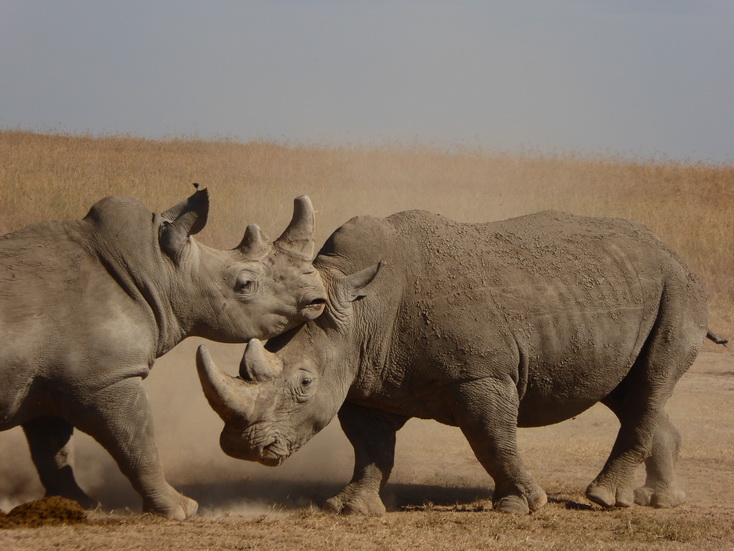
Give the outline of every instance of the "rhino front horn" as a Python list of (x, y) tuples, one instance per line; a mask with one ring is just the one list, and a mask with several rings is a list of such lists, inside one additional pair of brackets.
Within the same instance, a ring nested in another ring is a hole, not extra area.
[(255, 223), (247, 226), (243, 239), (237, 248), (245, 257), (255, 260), (260, 258), (266, 254), (270, 249), (270, 240)]
[(294, 201), (294, 210), (291, 222), (284, 232), (275, 242), (282, 249), (292, 254), (311, 260), (314, 252), (314, 239), (315, 217), (312, 204), (308, 196), (304, 195), (297, 197)]
[(230, 376), (219, 369), (214, 362), (205, 345), (200, 345), (197, 350), (196, 361), (198, 375), (205, 395), (212, 409), (226, 422), (239, 418), (249, 419), (253, 408), (257, 389), (241, 380), (235, 377)]

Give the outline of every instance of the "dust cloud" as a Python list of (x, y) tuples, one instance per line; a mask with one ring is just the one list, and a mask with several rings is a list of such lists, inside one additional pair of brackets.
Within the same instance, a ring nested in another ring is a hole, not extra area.
[[(274, 515), (318, 505), (339, 491), (350, 479), (353, 465), (352, 449), (335, 420), (280, 467), (272, 468), (227, 457), (219, 448), (218, 439), (223, 424), (207, 404), (199, 385), (194, 362), (195, 349), (202, 339), (188, 339), (158, 361), (146, 383), (156, 425), (157, 440), (169, 483), (198, 502), (202, 516)], [(685, 438), (678, 474), (688, 492), (698, 505), (719, 506), (731, 486), (728, 476), (734, 457), (728, 444), (734, 425), (727, 405), (734, 387), (731, 376), (731, 354), (719, 351), (711, 346), (705, 347), (700, 359), (679, 383), (667, 409)], [(398, 433), (395, 467), (382, 497), (389, 511), (423, 504), (450, 505), (490, 499), (492, 482), (477, 461), (460, 430), (430, 421), (412, 420)], [(581, 500), (583, 489), (602, 467), (616, 436), (618, 423), (609, 410), (598, 404), (577, 418), (549, 427), (520, 430), (517, 442), (527, 466), (551, 497), (574, 494)], [(140, 500), (107, 452), (86, 435), (77, 433), (75, 437), (77, 477), (82, 488), (102, 503), (102, 511), (140, 512)], [(42, 498), (43, 491), (31, 462), (22, 431), (18, 428), (0, 434), (0, 509), (8, 511), (18, 504)], [(244, 346), (207, 343), (221, 368), (234, 373)], [(638, 481), (642, 483), (643, 469), (638, 469)]]
[[(336, 420), (281, 466), (273, 468), (228, 457), (219, 449), (219, 437), (223, 423), (209, 406), (201, 390), (195, 367), (195, 349), (203, 339), (188, 339), (157, 361), (145, 384), (153, 412), (157, 442), (168, 480), (176, 488), (199, 502), (199, 514), (208, 515), (271, 513), (279, 509), (303, 508), (331, 497), (351, 477), (352, 451)], [(76, 475), (80, 485), (88, 494), (100, 502), (104, 510), (140, 511), (140, 499), (109, 454), (90, 437), (77, 431), (74, 436)], [(41, 498), (44, 492), (31, 461), (23, 431), (18, 427), (0, 434), (0, 509), (7, 511), (21, 503)], [(222, 368), (235, 374), (244, 346), (206, 343)]]
[[(199, 502), (199, 515), (212, 517), (265, 514), (271, 516), (283, 511), (318, 506), (341, 489), (352, 478), (353, 452), (336, 419), (279, 467), (269, 467), (228, 457), (220, 450), (218, 437), (224, 424), (209, 406), (201, 390), (195, 367), (195, 350), (200, 343), (205, 342), (221, 368), (234, 375), (245, 346), (214, 343), (191, 337), (157, 361), (145, 384), (153, 412), (157, 442), (168, 480), (175, 488)], [(406, 503), (447, 502), (489, 496), (490, 479), (474, 457), (460, 430), (430, 421), (411, 420), (398, 436), (395, 469), (384, 498), (388, 508), (397, 508)], [(102, 510), (120, 513), (141, 511), (141, 501), (110, 455), (90, 437), (77, 431), (74, 436), (76, 475), (81, 487), (101, 504)], [(0, 510), (8, 511), (19, 504), (42, 498), (44, 492), (31, 461), (22, 430), (18, 427), (0, 434)], [(443, 443), (435, 446), (436, 438)]]

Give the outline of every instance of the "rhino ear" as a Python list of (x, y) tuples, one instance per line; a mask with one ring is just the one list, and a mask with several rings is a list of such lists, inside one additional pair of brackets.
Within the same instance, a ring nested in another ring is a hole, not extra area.
[(209, 198), (207, 189), (198, 190), (197, 185), (197, 191), (187, 199), (170, 208), (161, 214), (162, 222), (159, 238), (160, 245), (163, 251), (174, 260), (177, 260), (188, 241), (189, 236), (200, 232), (206, 224), (209, 210)]
[(353, 302), (366, 296), (367, 294), (366, 289), (376, 276), (384, 265), (384, 260), (380, 262), (353, 274), (341, 278), (340, 283), (340, 301)]

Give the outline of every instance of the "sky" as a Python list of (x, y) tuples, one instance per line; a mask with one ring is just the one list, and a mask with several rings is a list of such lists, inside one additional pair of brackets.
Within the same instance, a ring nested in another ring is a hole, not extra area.
[(320, 145), (419, 143), (440, 147), (466, 146), (506, 152), (533, 151), (548, 154), (580, 153), (721, 163), (734, 163), (734, 3), (730, 0), (279, 0), (148, 0), (104, 1), (0, 0), (0, 128), (100, 135), (120, 133), (152, 138), (187, 137), (269, 140)]

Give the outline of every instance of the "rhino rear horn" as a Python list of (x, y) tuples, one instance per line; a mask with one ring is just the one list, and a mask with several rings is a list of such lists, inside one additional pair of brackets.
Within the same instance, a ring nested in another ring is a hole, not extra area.
[(274, 242), (282, 249), (292, 254), (311, 260), (314, 252), (314, 239), (315, 217), (312, 204), (308, 196), (304, 195), (297, 197), (294, 201), (294, 209), (291, 222), (281, 236)]
[(237, 248), (246, 258), (257, 259), (265, 255), (271, 249), (270, 241), (266, 234), (256, 224), (252, 224), (247, 227), (242, 240)]
[(239, 418), (248, 419), (255, 402), (257, 389), (238, 379), (230, 376), (219, 369), (214, 362), (205, 345), (200, 345), (197, 350), (196, 360), (197, 370), (204, 394), (213, 410), (226, 422)]
[(246, 349), (240, 364), (240, 377), (246, 380), (262, 382), (272, 379), (278, 375), (282, 370), (282, 365), (278, 359), (272, 354), (266, 351), (259, 339), (253, 338), (247, 344)]
[(209, 209), (209, 196), (206, 188), (201, 190), (197, 190), (192, 196), (170, 208), (161, 214), (162, 222), (159, 238), (160, 247), (173, 259), (177, 260), (188, 241), (189, 236), (199, 232), (206, 226)]

